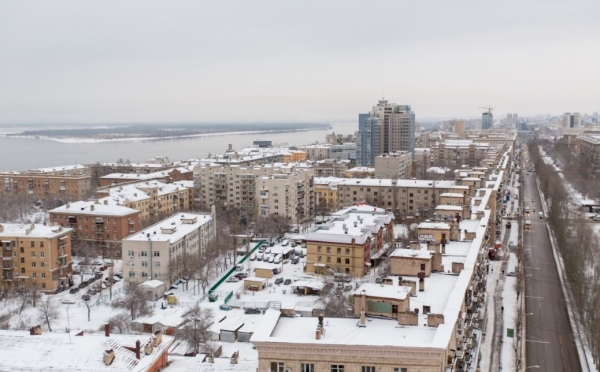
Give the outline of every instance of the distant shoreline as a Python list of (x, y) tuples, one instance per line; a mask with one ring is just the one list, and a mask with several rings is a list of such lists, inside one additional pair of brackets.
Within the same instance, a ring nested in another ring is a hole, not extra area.
[(1, 134), (0, 137), (36, 139), (53, 141), (61, 143), (72, 144), (84, 144), (103, 143), (116, 142), (139, 141), (156, 141), (172, 139), (181, 139), (229, 135), (252, 134), (285, 133), (294, 132), (300, 132), (318, 130), (330, 130), (333, 128), (330, 126), (319, 128), (305, 128), (283, 129), (270, 130), (248, 131), (232, 131), (224, 132), (202, 133), (177, 136), (149, 137), (112, 138), (96, 138), (74, 137), (64, 137), (25, 135), (13, 134)]

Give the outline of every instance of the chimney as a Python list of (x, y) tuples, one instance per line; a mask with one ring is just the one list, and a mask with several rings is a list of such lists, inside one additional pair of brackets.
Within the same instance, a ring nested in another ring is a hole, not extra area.
[(425, 285), (424, 280), (425, 276), (425, 272), (422, 272), (422, 271), (418, 273), (419, 283), (419, 291), (424, 291), (425, 289)]
[(104, 200), (104, 205), (108, 205), (108, 200)]
[(365, 313), (364, 309), (362, 309), (360, 315), (360, 322), (359, 327), (366, 327), (366, 320)]
[(141, 342), (138, 340), (137, 339), (135, 349), (136, 357), (138, 360), (141, 359)]
[(67, 203), (66, 205), (66, 209), (70, 208), (70, 203)]
[(94, 211), (95, 208), (94, 205), (91, 205), (90, 208), (91, 211)]
[(110, 337), (110, 327), (108, 323), (105, 323), (104, 326), (105, 337)]
[(316, 330), (316, 340), (320, 340), (321, 338), (321, 330), (319, 326), (318, 326)]

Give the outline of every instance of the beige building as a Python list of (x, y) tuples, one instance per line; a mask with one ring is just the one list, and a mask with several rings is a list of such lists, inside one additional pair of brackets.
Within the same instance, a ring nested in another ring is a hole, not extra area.
[(216, 231), (216, 221), (213, 208), (212, 214), (204, 214), (178, 213), (123, 240), (122, 256), (123, 262), (123, 275), (126, 283), (140, 283), (150, 280), (160, 280), (170, 286), (185, 275), (184, 266), (185, 260), (191, 257), (199, 257)]
[(307, 145), (298, 147), (298, 151), (299, 150), (306, 152), (308, 160), (318, 160), (331, 159), (331, 146), (326, 144), (314, 144), (312, 145)]
[(479, 166), (490, 148), (490, 145), (486, 143), (476, 143), (472, 140), (463, 140), (447, 139), (431, 147), (431, 157), (433, 161), (433, 165), (440, 166), (450, 166), (459, 167), (463, 165), (472, 166)]
[[(294, 221), (300, 221), (307, 216), (312, 216), (314, 205), (313, 175), (314, 171), (309, 165), (292, 163), (288, 164), (279, 163), (251, 167), (243, 166), (211, 164), (196, 167), (194, 171), (194, 194), (196, 207), (200, 209), (207, 209), (212, 205), (218, 205), (224, 208), (238, 208), (240, 212), (252, 217), (262, 215), (261, 208), (269, 213), (277, 213), (285, 216)], [(262, 193), (261, 189), (262, 185), (272, 187), (269, 193)], [(286, 201), (285, 194), (287, 193), (289, 205), (280, 205)]]
[(7, 195), (29, 195), (36, 198), (51, 197), (59, 196), (68, 199), (81, 199), (91, 191), (91, 181), (90, 170), (87, 166), (81, 165), (72, 165), (59, 167), (32, 169), (26, 172), (0, 172), (0, 192)]
[(72, 283), (71, 229), (60, 226), (51, 226), (43, 224), (0, 224), (0, 244), (2, 251), (2, 273), (0, 285), (6, 289), (16, 288), (21, 285), (34, 284), (43, 292), (52, 293), (69, 288)]
[(374, 177), (381, 179), (410, 179), (412, 171), (412, 153), (408, 152), (392, 152), (394, 153), (385, 154), (375, 157), (375, 172)]
[(600, 167), (600, 135), (585, 134), (577, 137), (575, 141), (576, 145), (576, 149), (580, 157), (585, 159), (591, 163), (594, 168)]
[(306, 272), (319, 275), (330, 275), (332, 271), (355, 277), (362, 277), (367, 273), (371, 265), (372, 256), (382, 249), (385, 241), (389, 242), (393, 240), (394, 235), (393, 215), (382, 209), (366, 205), (362, 205), (354, 207), (343, 209), (333, 214), (333, 219), (312, 229), (306, 236), (307, 251)]
[(315, 209), (317, 214), (321, 213), (324, 211), (334, 211), (338, 210), (337, 182), (339, 182), (340, 178), (330, 177), (319, 178), (315, 177), (314, 180), (314, 189)]
[(375, 173), (375, 168), (371, 167), (360, 166), (358, 167), (354, 167), (347, 170), (345, 176), (348, 178), (361, 178), (359, 179), (368, 178), (373, 178)]
[(317, 161), (313, 164), (315, 175), (315, 177), (338, 177), (342, 178), (346, 176), (346, 172), (349, 168), (350, 160), (342, 160), (327, 159), (323, 160)]

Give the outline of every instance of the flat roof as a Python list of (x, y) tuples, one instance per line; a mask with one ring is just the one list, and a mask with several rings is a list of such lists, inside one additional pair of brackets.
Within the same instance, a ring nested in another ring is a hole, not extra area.
[[(43, 238), (52, 238), (72, 232), (72, 228), (65, 228), (59, 225), (53, 226), (41, 224), (1, 223), (0, 225), (3, 229), (0, 233), (0, 238), (12, 237)], [(34, 229), (31, 229), (32, 225)]]
[(55, 213), (79, 215), (115, 216), (124, 216), (132, 214), (140, 213), (138, 210), (113, 204), (104, 204), (104, 200), (100, 200), (97, 204), (95, 201), (80, 201), (68, 203), (62, 206), (49, 211), (51, 213)]
[[(178, 241), (190, 233), (196, 230), (201, 226), (212, 221), (212, 216), (205, 214), (177, 213), (176, 214), (125, 239), (122, 241), (167, 241), (173, 243)], [(183, 220), (195, 220), (195, 222), (191, 223), (184, 223)], [(174, 229), (176, 230), (172, 232), (166, 232), (166, 229), (170, 231)]]

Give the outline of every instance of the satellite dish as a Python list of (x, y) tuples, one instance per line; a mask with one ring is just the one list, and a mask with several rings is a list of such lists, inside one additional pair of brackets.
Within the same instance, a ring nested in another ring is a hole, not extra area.
[(415, 231), (418, 225), (415, 223), (414, 223), (410, 225), (410, 229), (411, 231)]

